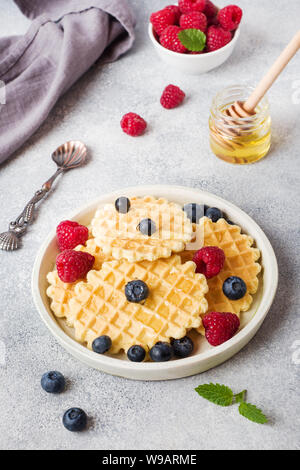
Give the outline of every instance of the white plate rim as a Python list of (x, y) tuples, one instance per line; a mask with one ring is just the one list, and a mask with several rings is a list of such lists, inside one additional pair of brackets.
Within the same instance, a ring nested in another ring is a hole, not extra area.
[[(91, 366), (112, 374), (131, 378), (147, 380), (162, 380), (170, 378), (177, 378), (194, 374), (187, 371), (194, 370), (196, 366), (215, 359), (216, 364), (208, 367), (204, 370), (219, 364), (235, 354), (250, 341), (261, 325), (271, 306), (276, 293), (278, 282), (278, 267), (276, 257), (271, 244), (262, 230), (254, 220), (237, 206), (224, 199), (209, 192), (199, 189), (176, 185), (143, 185), (123, 188), (104, 194), (73, 211), (65, 218), (69, 220), (77, 217), (80, 213), (87, 211), (90, 207), (103, 204), (103, 200), (113, 199), (122, 194), (142, 196), (150, 194), (156, 196), (168, 197), (162, 193), (186, 191), (190, 193), (194, 193), (196, 197), (203, 197), (203, 202), (212, 205), (208, 200), (214, 200), (213, 204), (231, 211), (237, 213), (253, 227), (253, 231), (258, 233), (264, 247), (264, 262), (268, 254), (268, 266), (273, 274), (273, 282), (266, 286), (261, 303), (250, 322), (230, 340), (215, 348), (187, 358), (166, 362), (157, 363), (153, 362), (134, 363), (103, 355), (97, 355), (93, 352), (71, 338), (63, 331), (55, 320), (49, 314), (43, 302), (39, 288), (39, 274), (44, 253), (55, 236), (55, 227), (49, 234), (42, 244), (38, 252), (33, 266), (31, 286), (35, 305), (43, 321), (56, 339), (70, 352), (87, 364)], [(169, 370), (170, 376), (162, 379), (162, 375)], [(146, 377), (149, 372), (149, 379)]]

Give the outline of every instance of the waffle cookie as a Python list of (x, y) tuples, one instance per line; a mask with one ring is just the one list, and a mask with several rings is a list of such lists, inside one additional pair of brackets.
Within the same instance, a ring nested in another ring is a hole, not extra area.
[[(160, 259), (152, 262), (146, 261), (131, 263), (125, 260), (117, 260), (103, 263), (101, 270), (93, 270), (88, 273), (86, 281), (77, 282), (74, 287), (68, 294), (64, 305), (59, 309), (53, 310), (57, 316), (66, 317), (68, 324), (74, 327), (76, 339), (91, 348), (93, 340), (102, 335), (108, 335), (112, 341), (111, 353), (117, 353), (121, 350), (127, 351), (130, 346), (138, 344), (146, 349), (150, 348), (158, 341), (170, 341), (170, 338), (182, 338), (190, 328), (199, 328), (201, 321), (200, 313), (204, 313), (208, 307), (205, 297), (207, 290), (206, 278), (201, 274), (195, 274), (195, 265), (192, 261), (182, 264), (179, 255), (174, 255), (167, 259)], [(137, 304), (128, 301), (125, 296), (125, 284), (135, 279), (143, 280), (148, 286), (150, 293), (144, 303)], [(56, 298), (57, 290), (48, 288), (47, 294), (52, 298), (52, 304), (56, 305), (61, 300)]]
[[(161, 258), (168, 258), (174, 252), (180, 252), (185, 248), (185, 244), (191, 240), (193, 233), (193, 229), (192, 224), (182, 209), (180, 205), (166, 200), (162, 198), (157, 199), (151, 196), (142, 197), (134, 197), (130, 198), (130, 208), (128, 212), (124, 214), (117, 211), (114, 204), (107, 204), (102, 208), (97, 211), (91, 223), (92, 232), (97, 244), (100, 246), (105, 254), (115, 259), (126, 259), (132, 262), (144, 260), (152, 261)], [(145, 235), (138, 229), (139, 223), (144, 219), (150, 219), (154, 222), (156, 229), (152, 235)]]
[[(258, 280), (257, 276), (261, 270), (260, 264), (256, 262), (260, 256), (260, 251), (253, 247), (253, 239), (249, 236), (241, 233), (241, 228), (236, 225), (230, 225), (223, 218), (214, 223), (208, 217), (203, 217), (199, 223), (203, 225), (204, 233), (204, 246), (217, 246), (223, 250), (225, 255), (225, 262), (223, 268), (219, 274), (211, 279), (207, 279), (209, 290), (206, 296), (208, 303), (208, 308), (207, 313), (212, 311), (225, 312), (231, 312), (239, 315), (241, 311), (247, 311), (252, 303), (252, 294), (255, 294), (258, 288)], [(245, 282), (247, 287), (247, 291), (244, 297), (238, 300), (230, 300), (223, 293), (222, 288), (224, 280), (233, 275), (242, 278)], [(181, 253), (182, 262), (191, 261), (196, 250), (186, 250)], [(202, 333), (204, 332), (202, 325), (198, 331)]]
[[(74, 290), (75, 286), (79, 281), (72, 283), (65, 283), (59, 279), (58, 275), (56, 270), (48, 273), (47, 278), (50, 285), (47, 290), (47, 294), (52, 300), (51, 304), (51, 308), (55, 315), (59, 317), (64, 317), (68, 318), (69, 314), (69, 300), (74, 296)], [(74, 250), (80, 251), (87, 252), (94, 256), (95, 260), (93, 268), (99, 270), (104, 262), (110, 260), (102, 251), (100, 247), (98, 247), (93, 238), (87, 239), (86, 246), (78, 245)]]
[(101, 267), (104, 261), (110, 261), (112, 258), (109, 256), (104, 254), (103, 250), (100, 247), (96, 242), (94, 238), (89, 238), (87, 241), (85, 246), (81, 245), (78, 245), (75, 249), (75, 250), (80, 251), (87, 252), (94, 256), (95, 258), (95, 263), (94, 261), (93, 269), (97, 270), (101, 269)]
[(68, 318), (71, 314), (69, 301), (74, 295), (74, 290), (76, 285), (78, 281), (74, 283), (65, 283), (59, 279), (56, 269), (47, 274), (47, 278), (49, 285), (46, 292), (48, 297), (51, 299), (51, 309), (57, 317), (63, 317)]

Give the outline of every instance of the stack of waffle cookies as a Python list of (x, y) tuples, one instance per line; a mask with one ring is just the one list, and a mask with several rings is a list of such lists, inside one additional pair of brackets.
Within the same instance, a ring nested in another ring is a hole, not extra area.
[[(65, 319), (68, 325), (74, 329), (76, 339), (91, 348), (94, 340), (101, 335), (108, 335), (113, 342), (109, 353), (127, 352), (131, 346), (140, 345), (147, 351), (158, 342), (182, 338), (193, 328), (203, 334), (202, 316), (212, 311), (239, 313), (249, 309), (253, 294), (257, 291), (260, 266), (257, 261), (260, 255), (258, 250), (252, 247), (253, 241), (250, 236), (242, 234), (239, 226), (228, 224), (223, 218), (214, 223), (206, 217), (202, 217), (197, 226), (190, 221), (180, 205), (162, 198), (145, 197), (132, 197), (127, 212), (119, 212), (114, 203), (105, 205), (98, 210), (91, 222), (90, 235), (85, 246), (79, 245), (76, 250), (88, 252), (95, 257), (93, 269), (87, 273), (86, 278), (70, 284), (62, 282), (55, 270), (49, 273), (47, 277), (49, 284), (47, 294), (51, 300), (51, 309), (57, 317)], [(192, 260), (196, 247), (193, 241), (197, 227), (202, 234), (198, 249), (202, 246), (219, 246), (225, 252), (225, 263), (221, 272), (213, 278), (206, 280), (204, 275), (196, 272), (196, 265)], [(247, 293), (241, 300), (231, 301), (225, 297), (222, 291), (223, 280), (232, 275), (241, 276), (247, 285)], [(141, 280), (149, 287), (149, 294), (145, 301), (138, 303), (129, 302), (125, 295), (125, 285), (132, 280)], [(140, 222), (146, 218), (154, 223), (154, 233), (144, 234), (139, 229)]]

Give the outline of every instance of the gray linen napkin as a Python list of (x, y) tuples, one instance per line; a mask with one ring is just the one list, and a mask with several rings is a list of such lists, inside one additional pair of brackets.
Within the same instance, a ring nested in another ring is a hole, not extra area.
[(23, 36), (0, 38), (0, 102), (0, 164), (4, 161), (32, 135), (47, 117), (50, 111), (60, 96), (85, 72), (99, 59), (104, 62), (115, 60), (132, 46), (134, 38), (134, 18), (126, 0), (15, 0), (21, 11), (33, 21), (27, 33)]

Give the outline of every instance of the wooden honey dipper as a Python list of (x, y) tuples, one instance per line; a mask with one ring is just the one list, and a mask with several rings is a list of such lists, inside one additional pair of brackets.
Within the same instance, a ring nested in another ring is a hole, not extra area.
[[(238, 122), (226, 119), (226, 116), (230, 118), (245, 118), (250, 117), (256, 114), (256, 108), (258, 104), (292, 58), (300, 48), (300, 32), (299, 30), (279, 56), (267, 73), (258, 84), (250, 96), (245, 102), (237, 101), (226, 109), (224, 112), (224, 124), (226, 124), (226, 129), (224, 126), (224, 132), (230, 136), (235, 136), (239, 135), (238, 129), (231, 128), (230, 124), (238, 124)], [(224, 140), (224, 136), (223, 132), (217, 132), (217, 136), (215, 137), (219, 144), (231, 149), (234, 149), (230, 142)], [(234, 145), (241, 146), (243, 145), (235, 141)], [(214, 130), (218, 130), (215, 127)]]
[(297, 33), (279, 56), (267, 73), (259, 83), (246, 102), (236, 102), (228, 108), (226, 110), (226, 115), (235, 118), (235, 117), (242, 118), (254, 115), (256, 107), (265, 94), (270, 88), (292, 58), (300, 48), (300, 30)]

